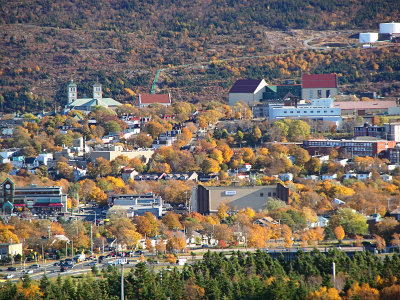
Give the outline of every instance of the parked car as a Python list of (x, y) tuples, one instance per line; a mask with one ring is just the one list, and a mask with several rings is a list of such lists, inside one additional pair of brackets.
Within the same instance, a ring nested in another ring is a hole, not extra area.
[(9, 267), (8, 266), (7, 271), (17, 271), (17, 268), (15, 267)]
[(92, 261), (88, 263), (87, 266), (96, 266), (97, 264), (97, 262), (96, 261)]
[(33, 272), (33, 270), (31, 269), (29, 270), (28, 271), (27, 269), (26, 274), (32, 274)]
[(14, 274), (8, 274), (8, 276), (7, 274), (5, 278), (7, 279), (10, 279), (14, 277)]

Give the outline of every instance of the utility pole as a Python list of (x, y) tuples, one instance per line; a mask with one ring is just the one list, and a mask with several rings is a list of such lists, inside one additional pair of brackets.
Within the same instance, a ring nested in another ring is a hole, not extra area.
[(50, 239), (51, 235), (51, 227), (52, 226), (48, 225), (48, 239)]
[(93, 253), (93, 234), (92, 225), (91, 223), (91, 228), (89, 229), (91, 229), (90, 233), (91, 243), (91, 256)]
[(332, 262), (333, 272), (333, 286), (335, 287), (336, 278), (335, 273), (335, 262)]

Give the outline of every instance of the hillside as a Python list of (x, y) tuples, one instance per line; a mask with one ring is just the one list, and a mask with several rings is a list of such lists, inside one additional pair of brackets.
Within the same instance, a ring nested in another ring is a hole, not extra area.
[[(289, 49), (305, 49), (301, 42), (310, 36), (322, 34), (320, 30), (336, 32), (355, 28), (376, 29), (379, 22), (390, 21), (398, 15), (400, 4), (397, 0), (377, 1), (348, 1), (336, 0), (327, 2), (312, 0), (297, 1), (293, 0), (247, 1), (76, 1), (36, 1), (3, 2), (0, 8), (1, 35), (0, 46), (0, 93), (6, 99), (1, 103), (5, 112), (48, 109), (65, 104), (66, 83), (72, 78), (79, 83), (79, 94), (90, 94), (90, 86), (97, 77), (104, 86), (105, 95), (129, 103), (137, 99), (129, 90), (136, 92), (149, 92), (156, 70), (184, 64), (201, 63), (198, 70), (190, 76), (181, 76), (194, 69), (172, 69), (161, 74), (157, 91), (165, 89), (174, 91), (179, 99), (190, 101), (220, 99), (234, 80), (239, 77), (255, 75), (268, 77), (272, 80), (288, 77), (298, 77), (302, 68), (254, 73), (247, 70), (257, 67), (258, 60), (240, 60), (226, 73), (216, 73), (206, 77), (209, 63), (229, 58), (227, 65), (235, 58), (285, 53)], [(304, 70), (312, 70), (318, 66), (311, 65)]]

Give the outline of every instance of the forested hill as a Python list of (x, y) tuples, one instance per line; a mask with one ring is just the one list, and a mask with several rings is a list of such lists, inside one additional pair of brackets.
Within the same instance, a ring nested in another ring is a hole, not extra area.
[[(384, 51), (370, 49), (371, 54), (365, 53), (365, 60), (360, 62), (358, 50), (342, 56), (337, 52), (324, 56), (316, 56), (303, 45), (303, 41), (316, 36), (335, 36), (337, 42), (344, 37), (343, 45), (357, 44), (357, 38), (349, 38), (360, 30), (378, 30), (378, 22), (398, 21), (400, 0), (258, 0), (201, 0), (197, 1), (177, 0), (124, 0), (32, 0), (8, 1), (2, 0), (0, 7), (0, 95), (1, 109), (4, 113), (48, 110), (66, 105), (66, 87), (71, 78), (78, 84), (78, 97), (91, 94), (91, 86), (97, 78), (102, 83), (104, 96), (126, 103), (137, 101), (137, 94), (150, 91), (156, 71), (163, 68), (171, 72), (161, 72), (156, 89), (157, 93), (170, 92), (175, 100), (194, 102), (216, 100), (225, 100), (229, 88), (237, 78), (264, 78), (271, 82), (288, 78), (299, 78), (301, 72), (332, 72), (343, 73), (342, 83), (398, 82), (399, 72), (393, 74), (400, 62), (397, 49), (392, 47)], [(272, 62), (260, 59), (260, 56), (271, 55), (285, 55)], [(393, 88), (391, 83), (383, 94), (391, 95), (399, 86)], [(171, 67), (182, 65), (190, 67), (171, 71)], [(200, 68), (191, 68), (196, 63)], [(374, 83), (376, 90), (381, 88)]]
[(391, 21), (398, 17), (400, 1), (396, 0), (331, 0), (327, 1), (315, 0), (205, 0), (196, 1), (176, 0), (152, 0), (148, 1), (134, 0), (98, 0), (25, 0), (21, 1), (2, 1), (0, 16), (0, 20), (8, 24), (19, 23), (33, 23), (38, 25), (77, 29), (98, 29), (141, 30), (145, 32), (151, 32), (155, 30), (161, 32), (187, 30), (194, 35), (203, 33), (209, 30), (225, 33), (246, 30), (253, 25), (279, 29), (298, 28), (327, 29), (338, 29), (360, 27), (375, 28), (379, 22)]

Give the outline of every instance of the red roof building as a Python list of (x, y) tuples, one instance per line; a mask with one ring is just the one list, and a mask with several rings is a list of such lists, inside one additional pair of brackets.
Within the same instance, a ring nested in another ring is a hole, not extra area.
[(333, 73), (331, 74), (303, 74), (302, 77), (302, 88), (337, 88), (337, 74)]
[(323, 98), (328, 98), (337, 94), (338, 92), (338, 85), (337, 74), (334, 73), (330, 74), (302, 74), (302, 98), (306, 100), (312, 99)]
[(153, 104), (160, 104), (166, 106), (172, 105), (171, 104), (171, 99), (170, 94), (139, 94), (139, 107), (144, 107)]

